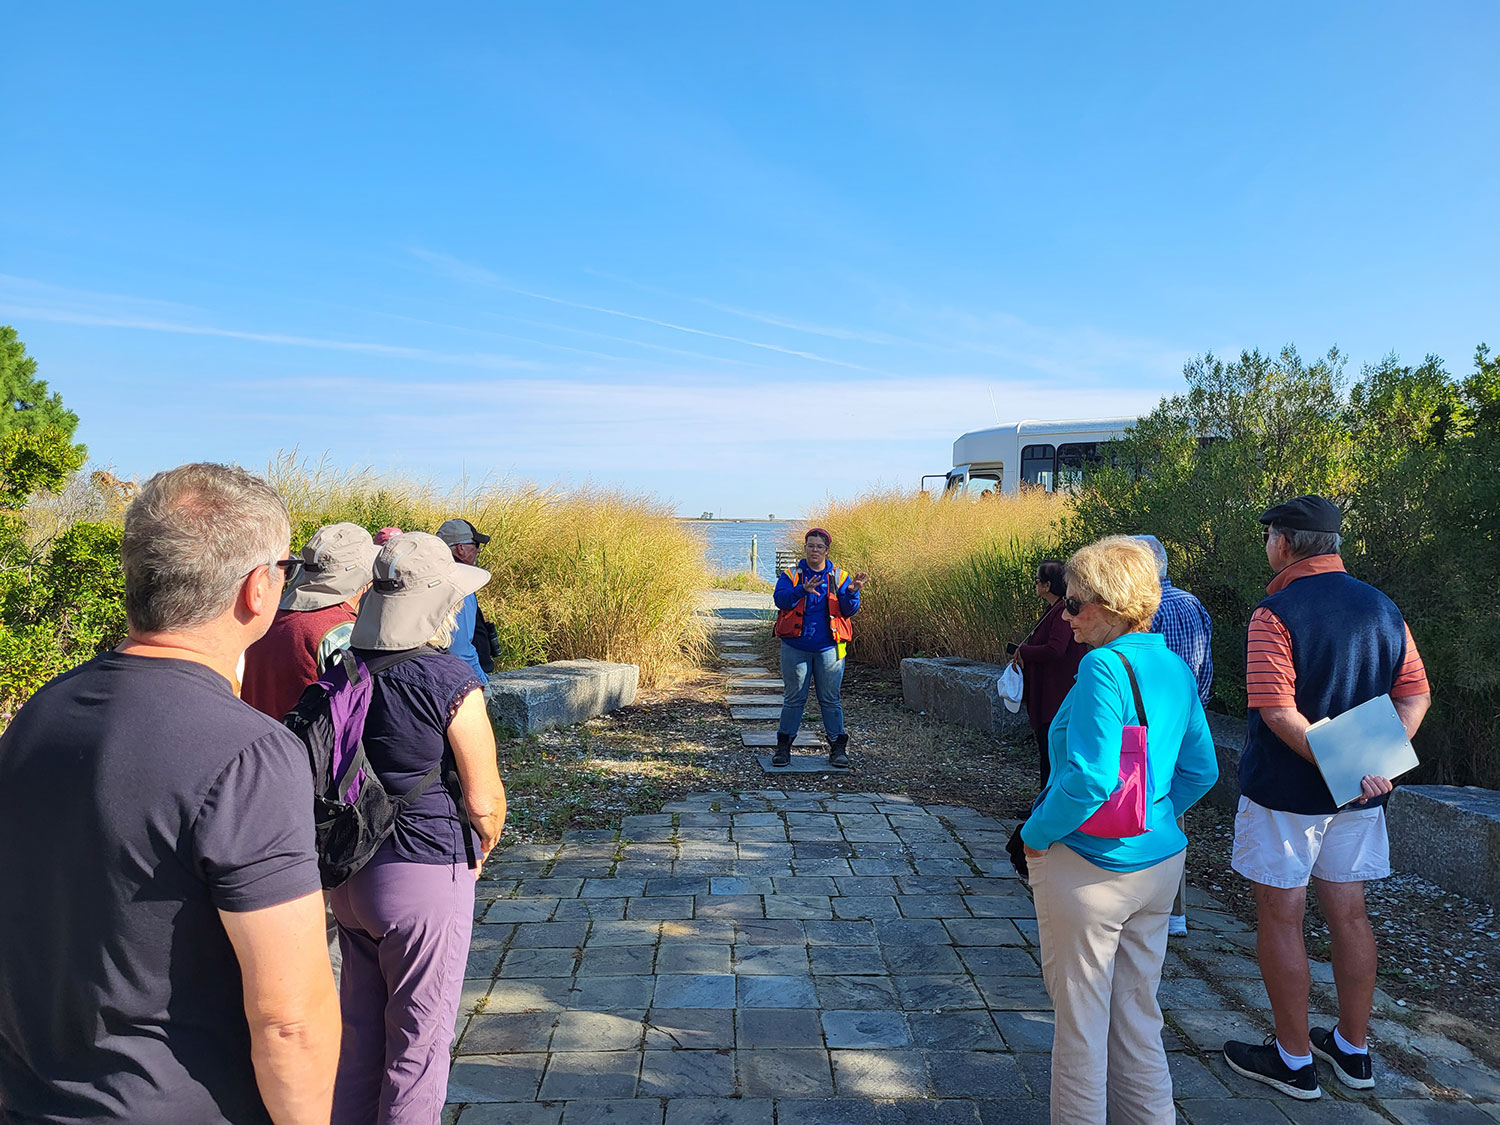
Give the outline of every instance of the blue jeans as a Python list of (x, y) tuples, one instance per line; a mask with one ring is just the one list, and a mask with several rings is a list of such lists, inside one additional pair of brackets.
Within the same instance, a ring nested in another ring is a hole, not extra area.
[(816, 652), (801, 650), (782, 640), (780, 662), (784, 685), (784, 700), (778, 732), (795, 738), (801, 724), (811, 681), (815, 686), (826, 734), (831, 741), (844, 733), (843, 715), (840, 696), (844, 665), (836, 646)]

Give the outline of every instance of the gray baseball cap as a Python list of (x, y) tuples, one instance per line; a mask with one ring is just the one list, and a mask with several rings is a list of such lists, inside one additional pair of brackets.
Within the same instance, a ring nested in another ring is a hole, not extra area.
[(489, 571), (455, 562), (447, 544), (434, 535), (414, 531), (393, 537), (381, 548), (373, 566), (374, 584), (362, 601), (350, 641), (353, 648), (384, 651), (402, 651), (426, 644), (459, 601), (483, 587), (491, 578)]
[(294, 611), (310, 611), (334, 606), (355, 596), (372, 581), (372, 567), (378, 551), (368, 530), (348, 522), (322, 526), (310, 537), (300, 553), (302, 567), (284, 592), (279, 608)]
[(478, 531), (469, 521), (459, 518), (446, 520), (438, 529), (437, 536), (450, 547), (463, 544), (472, 543), (482, 546), (490, 541), (491, 537)]

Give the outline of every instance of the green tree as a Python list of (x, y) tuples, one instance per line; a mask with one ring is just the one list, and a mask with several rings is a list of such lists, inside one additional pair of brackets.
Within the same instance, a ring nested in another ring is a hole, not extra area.
[[(37, 360), (27, 355), (25, 346), (12, 326), (0, 326), (0, 439), (17, 430), (39, 431), (52, 428), (60, 432), (66, 440), (71, 441), (79, 421), (78, 416), (64, 406), (60, 393), (49, 392), (46, 381), (36, 377)], [(80, 465), (86, 454), (84, 446), (76, 446)]]

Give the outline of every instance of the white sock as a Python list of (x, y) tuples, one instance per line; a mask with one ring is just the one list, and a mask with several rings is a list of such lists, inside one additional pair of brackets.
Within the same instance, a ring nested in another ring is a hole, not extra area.
[(1335, 1026), (1333, 1040), (1340, 1050), (1347, 1054), (1360, 1055), (1368, 1054), (1368, 1046), (1362, 1047), (1356, 1047), (1349, 1043), (1341, 1034), (1340, 1030)]
[(1281, 1058), (1285, 1065), (1292, 1070), (1298, 1070), (1312, 1064), (1313, 1058), (1310, 1053), (1299, 1057), (1289, 1054), (1281, 1045), (1278, 1040), (1276, 1045)]

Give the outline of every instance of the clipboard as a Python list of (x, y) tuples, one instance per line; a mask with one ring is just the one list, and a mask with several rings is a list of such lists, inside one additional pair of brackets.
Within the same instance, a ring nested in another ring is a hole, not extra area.
[(1418, 766), (1419, 761), (1389, 695), (1383, 694), (1333, 718), (1323, 718), (1309, 727), (1306, 736), (1317, 766), (1337, 806), (1341, 808), (1363, 795), (1362, 780), (1365, 775), (1382, 776), (1392, 780)]

